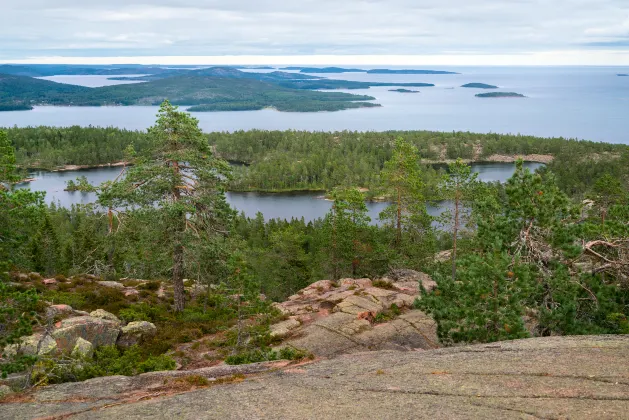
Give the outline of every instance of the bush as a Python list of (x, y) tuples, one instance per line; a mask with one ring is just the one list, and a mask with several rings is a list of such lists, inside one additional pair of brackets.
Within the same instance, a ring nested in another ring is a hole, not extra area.
[(175, 360), (166, 355), (150, 356), (144, 356), (139, 346), (133, 346), (123, 352), (115, 346), (104, 346), (96, 349), (92, 358), (88, 359), (74, 359), (62, 363), (54, 359), (42, 359), (36, 363), (32, 378), (33, 383), (43, 385), (57, 383), (82, 381), (96, 377), (116, 375), (132, 376), (143, 373), (155, 371), (174, 370), (176, 366)]

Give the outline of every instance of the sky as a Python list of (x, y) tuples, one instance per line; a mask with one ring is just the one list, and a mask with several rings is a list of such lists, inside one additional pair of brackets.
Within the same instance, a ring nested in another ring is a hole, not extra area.
[(629, 65), (629, 0), (245, 0), (0, 0), (0, 63), (74, 63), (81, 64), (128, 63), (151, 64), (323, 64), (542, 65)]

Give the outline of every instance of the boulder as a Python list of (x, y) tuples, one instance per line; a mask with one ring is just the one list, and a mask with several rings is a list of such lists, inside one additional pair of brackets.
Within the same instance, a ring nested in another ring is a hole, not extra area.
[(119, 327), (119, 323), (109, 320), (90, 316), (84, 316), (65, 319), (58, 323), (52, 333), (52, 335), (61, 351), (70, 352), (74, 349), (78, 339), (81, 338), (91, 343), (95, 347), (111, 345), (115, 344), (120, 332)]
[(48, 355), (56, 353), (58, 349), (56, 341), (49, 335), (41, 333), (37, 333), (30, 336), (22, 337), (20, 343), (13, 344), (8, 346), (3, 350), (3, 354), (9, 357), (15, 356), (16, 354), (31, 355)]
[(63, 304), (59, 304), (55, 305), (50, 305), (46, 310), (46, 318), (54, 318), (58, 316), (68, 316), (73, 315), (75, 311), (71, 306)]
[(12, 389), (8, 386), (6, 385), (0, 385), (0, 399), (1, 399), (8, 395), (13, 393)]
[(117, 345), (126, 348), (142, 342), (142, 341), (155, 335), (157, 331), (157, 329), (154, 324), (146, 321), (136, 321), (130, 323), (122, 328), (120, 336), (117, 341)]
[(71, 354), (74, 357), (92, 357), (94, 349), (92, 343), (83, 339), (83, 338), (79, 337), (76, 342)]
[(124, 290), (126, 288), (125, 287), (122, 283), (114, 281), (97, 281), (98, 284), (102, 286), (116, 289), (120, 290)]
[(124, 296), (127, 297), (132, 296), (139, 295), (139, 291), (137, 289), (131, 288), (129, 288), (124, 291)]
[(113, 314), (106, 311), (102, 309), (98, 309), (94, 311), (93, 311), (88, 315), (92, 317), (113, 321), (119, 325), (121, 324), (121, 320)]
[(298, 320), (291, 318), (289, 319), (275, 324), (270, 327), (270, 333), (271, 337), (283, 338), (283, 337), (287, 336), (290, 332), (296, 328), (297, 328), (302, 324)]
[(57, 284), (57, 280), (53, 278), (47, 278), (49, 279), (45, 279), (41, 282), (45, 285), (53, 285)]

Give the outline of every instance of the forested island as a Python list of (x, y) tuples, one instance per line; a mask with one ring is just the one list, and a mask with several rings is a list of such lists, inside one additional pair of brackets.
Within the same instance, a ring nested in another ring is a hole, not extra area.
[(290, 70), (294, 71), (297, 70), (303, 73), (334, 73), (357, 72), (363, 72), (373, 74), (417, 74), (432, 75), (455, 74), (460, 74), (455, 72), (436, 70), (406, 69), (368, 69), (370, 70), (354, 68), (328, 67), (319, 68), (315, 67), (306, 67), (292, 66), (290, 67), (284, 67), (279, 70)]
[[(297, 69), (303, 73), (336, 73), (359, 72), (366, 72), (362, 69), (352, 68), (328, 67), (319, 68), (313, 67), (303, 67)], [(288, 68), (292, 70), (295, 70), (295, 68)]]
[(461, 86), (463, 88), (469, 88), (488, 89), (494, 89), (498, 88), (498, 86), (482, 83), (468, 83)]
[(397, 88), (399, 89), (392, 89), (388, 91), (392, 92), (407, 93), (419, 93), (421, 92), (416, 90), (412, 90), (401, 88)]
[[(116, 85), (93, 88), (59, 83), (13, 74), (0, 74), (0, 111), (28, 110), (37, 105), (80, 106), (127, 105), (157, 105), (167, 97), (173, 104), (191, 106), (191, 112), (253, 110), (271, 108), (281, 111), (303, 112), (332, 111), (363, 107), (375, 107), (381, 105), (365, 101), (375, 100), (372, 96), (335, 92), (316, 92), (321, 89), (367, 89), (374, 86), (429, 87), (435, 85), (430, 83), (398, 83), (346, 81), (278, 71), (266, 73), (244, 72), (232, 67), (214, 67), (205, 69), (163, 69), (155, 74), (139, 77), (111, 77), (117, 79), (144, 81), (144, 83)], [(97, 71), (111, 71), (101, 69)]]
[(629, 77), (629, 74), (617, 74), (617, 76), (625, 77)]
[(483, 98), (523, 98), (526, 96), (525, 95), (513, 92), (489, 92), (487, 93), (480, 93), (475, 95), (476, 97)]
[(370, 83), (332, 81), (314, 86), (298, 84), (304, 76), (278, 72), (274, 73), (250, 73), (231, 68), (213, 68), (201, 70), (190, 71), (184, 74), (161, 78), (144, 83), (108, 86), (97, 88), (93, 88), (64, 84), (22, 76), (0, 74), (0, 110), (12, 110), (29, 109), (35, 105), (96, 106), (107, 105), (157, 105), (165, 98), (169, 98), (174, 104), (196, 106), (196, 111), (207, 111), (273, 108), (282, 111), (306, 112), (317, 111), (333, 111), (351, 108), (378, 106), (364, 101), (375, 100), (371, 96), (334, 92), (316, 92), (311, 89), (328, 88), (368, 88)]
[(425, 70), (403, 69), (398, 70), (392, 69), (373, 69), (366, 72), (372, 74), (417, 74), (436, 75), (440, 75), (461, 74), (456, 72), (436, 70)]
[[(491, 134), (414, 131), (368, 132), (242, 131), (231, 133), (202, 133), (194, 119), (165, 102), (153, 127), (145, 132), (110, 128), (50, 127), (0, 129), (1, 170), (0, 175), (0, 298), (11, 305), (0, 306), (2, 319), (0, 373), (8, 375), (26, 371), (35, 384), (51, 384), (111, 375), (134, 375), (150, 371), (249, 363), (281, 359), (304, 360), (319, 355), (301, 347), (278, 347), (286, 338), (271, 333), (286, 317), (271, 303), (331, 292), (362, 302), (369, 293), (401, 299), (375, 310), (365, 328), (399, 319), (421, 310), (425, 321), (439, 325), (430, 338), (432, 347), (533, 337), (584, 334), (628, 334), (629, 294), (625, 282), (629, 274), (629, 149), (626, 145)], [(90, 187), (82, 178), (68, 188), (96, 193), (98, 205), (63, 207), (44, 205), (42, 193), (11, 187), (21, 176), (19, 167), (89, 163), (124, 160), (118, 179)], [(249, 218), (229, 208), (223, 191), (230, 189), (284, 190), (304, 187), (324, 189), (333, 203), (325, 217), (311, 222)], [(496, 154), (552, 154), (550, 164), (533, 174), (517, 162), (515, 174), (504, 184), (479, 182), (463, 159), (480, 161)], [(373, 190), (389, 201), (373, 225), (364, 201)], [(427, 213), (426, 202), (447, 200), (464, 214), (450, 210), (435, 218)], [(430, 162), (450, 159), (447, 171), (433, 167)], [(246, 162), (250, 165), (231, 168), (224, 159)], [(396, 283), (411, 270), (421, 270), (427, 274), (411, 272), (409, 283)], [(76, 337), (88, 328), (108, 332)], [(195, 376), (189, 383), (206, 384)], [(355, 312), (347, 316), (355, 324)]]

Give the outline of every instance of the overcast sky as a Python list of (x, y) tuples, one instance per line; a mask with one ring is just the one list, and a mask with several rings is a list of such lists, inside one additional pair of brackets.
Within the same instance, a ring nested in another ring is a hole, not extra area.
[(370, 64), (618, 64), (629, 65), (629, 0), (258, 0), (0, 0), (0, 62), (87, 62), (202, 63), (227, 62), (239, 63)]

